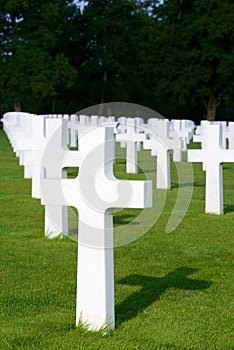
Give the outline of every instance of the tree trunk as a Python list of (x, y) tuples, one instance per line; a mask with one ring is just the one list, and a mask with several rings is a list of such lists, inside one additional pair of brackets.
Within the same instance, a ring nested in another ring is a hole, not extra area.
[(107, 76), (107, 72), (105, 68), (103, 75), (103, 83), (102, 92), (100, 104), (99, 110), (98, 114), (99, 112), (99, 115), (102, 115), (103, 113), (103, 105), (105, 101), (105, 94), (106, 88), (105, 84), (106, 86)]
[(56, 113), (55, 112), (56, 103), (56, 99), (55, 97), (52, 101), (52, 114)]
[(2, 114), (2, 89), (0, 89), (0, 118)]
[(20, 102), (14, 102), (14, 111), (17, 112), (21, 112), (22, 110)]
[(207, 99), (203, 99), (203, 102), (206, 110), (205, 112), (204, 119), (208, 120), (209, 121), (215, 121), (217, 108), (218, 108), (220, 104), (220, 100), (213, 95), (212, 95), (206, 100)]
[(105, 68), (103, 75), (103, 87), (101, 99), (101, 104), (103, 104), (105, 102), (106, 88), (107, 75), (107, 71)]

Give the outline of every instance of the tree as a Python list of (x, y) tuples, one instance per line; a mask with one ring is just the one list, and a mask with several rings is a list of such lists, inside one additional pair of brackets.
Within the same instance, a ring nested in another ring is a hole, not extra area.
[(1, 17), (0, 20), (0, 25), (2, 29), (1, 44), (1, 67), (4, 67), (0, 74), (0, 87), (3, 92), (3, 98), (8, 109), (10, 105), (14, 104), (14, 109), (19, 108), (22, 104), (24, 109), (36, 112), (42, 112), (42, 105), (46, 106), (47, 111), (55, 112), (56, 104), (63, 99), (63, 93), (73, 85), (77, 77), (77, 71), (70, 63), (66, 53), (66, 49), (70, 43), (70, 28), (77, 15), (77, 7), (71, 5), (72, 1), (61, 0), (57, 1), (22, 0), (20, 1), (8, 1), (0, 4)]
[[(82, 37), (80, 38), (79, 47), (82, 48), (83, 60), (79, 70), (81, 80), (84, 84), (82, 90), (86, 90), (86, 104), (93, 104), (111, 101), (124, 101), (142, 103), (147, 95), (151, 95), (151, 91), (146, 87), (144, 78), (141, 74), (139, 67), (139, 46), (140, 42), (144, 41), (147, 35), (149, 16), (143, 10), (141, 4), (136, 1), (124, 0), (90, 0), (84, 10), (81, 20), (81, 25)], [(87, 96), (91, 97), (87, 102)]]
[(151, 6), (156, 23), (154, 35), (149, 44), (152, 59), (152, 51), (155, 58), (155, 65), (153, 71), (155, 79), (154, 94), (162, 99), (166, 97), (175, 103), (188, 104), (193, 105), (199, 103), (203, 105), (204, 109), (204, 118), (210, 120), (215, 119), (217, 109), (221, 102), (229, 103), (233, 96), (234, 88), (234, 34), (233, 30), (234, 16), (234, 3), (230, 0), (165, 0), (162, 5), (157, 1), (150, 1)]

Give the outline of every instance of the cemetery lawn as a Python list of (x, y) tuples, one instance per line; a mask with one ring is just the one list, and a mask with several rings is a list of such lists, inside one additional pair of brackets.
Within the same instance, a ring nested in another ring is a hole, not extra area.
[[(69, 239), (46, 239), (43, 232), (44, 210), (39, 201), (31, 198), (30, 191), (31, 181), (23, 178), (23, 170), (11, 148), (4, 132), (0, 129), (0, 201), (1, 205), (0, 236), (0, 350), (16, 349), (29, 350), (45, 350), (106, 349), (110, 350), (129, 349), (149, 350), (166, 349), (185, 350), (190, 349), (199, 350), (234, 350), (234, 243), (234, 163), (224, 164), (224, 204), (225, 214), (221, 216), (204, 214), (205, 175), (200, 164), (193, 164), (194, 185), (192, 198), (185, 216), (179, 225), (170, 233), (165, 233), (178, 193), (178, 178), (174, 163), (171, 170), (172, 187), (170, 191), (154, 190), (154, 195), (158, 200), (166, 194), (166, 201), (158, 220), (143, 234), (135, 241), (115, 248), (115, 286), (116, 330), (105, 336), (100, 332), (94, 333), (75, 326), (76, 283), (77, 243)], [(141, 211), (129, 209), (115, 213), (114, 224), (116, 228), (125, 225), (130, 220)], [(142, 171), (139, 175), (125, 176), (123, 158), (116, 160), (115, 170), (116, 176), (123, 178), (145, 178)], [(155, 161), (147, 151), (140, 153), (141, 161), (148, 163), (148, 175), (154, 178)], [(133, 229), (138, 232), (140, 224), (137, 220)], [(186, 205), (181, 198), (177, 209)], [(153, 212), (147, 209), (143, 213), (150, 216)]]

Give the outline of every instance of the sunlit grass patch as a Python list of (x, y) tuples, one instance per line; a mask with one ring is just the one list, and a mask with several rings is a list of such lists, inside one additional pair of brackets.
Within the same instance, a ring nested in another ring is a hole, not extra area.
[[(178, 192), (178, 178), (175, 167), (172, 163), (171, 176), (173, 185), (171, 190), (167, 191), (162, 213), (150, 229), (132, 243), (115, 248), (115, 286), (116, 330), (108, 335), (88, 332), (81, 327), (75, 328), (77, 248), (75, 240), (63, 239), (50, 240), (44, 237), (44, 209), (39, 200), (31, 199), (31, 181), (23, 179), (23, 170), (14, 154), (4, 133), (0, 130), (0, 198), (1, 208), (0, 231), (0, 325), (0, 349), (44, 350), (103, 349), (141, 349), (174, 349), (179, 350), (196, 349), (220, 349), (229, 350), (233, 349), (234, 321), (233, 289), (234, 279), (233, 273), (234, 189), (234, 164), (224, 164), (224, 197), (225, 215), (220, 216), (204, 214), (205, 177), (200, 164), (193, 164), (194, 185), (192, 198), (185, 216), (181, 223), (170, 233), (165, 232)], [(114, 221), (115, 228), (123, 226), (138, 216), (141, 210), (127, 209), (117, 212)], [(155, 182), (155, 162), (147, 153), (138, 155), (147, 162), (151, 160), (150, 167), (140, 174), (141, 179), (151, 177)], [(115, 166), (115, 176), (121, 178), (126, 178), (123, 152)], [(159, 200), (161, 192), (154, 190)], [(127, 176), (133, 180), (139, 175)], [(140, 223), (134, 225), (136, 232)], [(74, 231), (76, 223), (74, 219)]]

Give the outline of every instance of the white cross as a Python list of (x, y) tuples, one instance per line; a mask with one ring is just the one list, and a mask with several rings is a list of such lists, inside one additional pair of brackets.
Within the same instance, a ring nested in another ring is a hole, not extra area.
[(173, 139), (169, 137), (169, 121), (166, 119), (159, 119), (153, 118), (148, 120), (148, 129), (149, 139), (144, 141), (143, 146), (144, 144), (144, 149), (148, 149), (151, 150), (151, 155), (157, 156), (157, 164), (156, 187), (160, 189), (170, 189), (171, 185), (170, 176), (170, 156), (169, 151), (172, 150), (175, 152), (181, 149), (181, 141), (179, 138)]
[(98, 120), (98, 126), (113, 127), (114, 129), (114, 133), (116, 134), (119, 130), (117, 132), (116, 125), (117, 127), (117, 122), (115, 121), (115, 117), (113, 116), (107, 116), (109, 117), (104, 118), (106, 117), (100, 117)]
[[(76, 167), (78, 155), (78, 151), (69, 151), (67, 147), (67, 135), (68, 121), (60, 118), (48, 118), (46, 121), (46, 137), (47, 141), (41, 164), (42, 169), (41, 176), (43, 178), (59, 180), (67, 177), (66, 168), (70, 166), (72, 167)], [(55, 237), (62, 233), (66, 235), (68, 232), (68, 209), (66, 205), (61, 205), (56, 202), (56, 192), (55, 194), (54, 203), (45, 203), (42, 195), (42, 202), (45, 206), (45, 234), (51, 238)], [(65, 159), (61, 165), (61, 159)], [(43, 182), (41, 179), (41, 186)]]
[(203, 129), (207, 126), (205, 125), (210, 125), (211, 123), (211, 122), (206, 120), (202, 120), (200, 124), (201, 125), (198, 125), (195, 131), (195, 134), (193, 136), (193, 142), (199, 142), (203, 143), (204, 142), (205, 144), (206, 140), (204, 136)]
[(78, 116), (76, 115), (70, 115), (70, 117), (68, 123), (69, 136), (69, 140), (68, 144), (72, 147), (77, 147), (78, 137)]
[(92, 118), (86, 115), (79, 115), (78, 128), (78, 148), (79, 146), (79, 140), (82, 134), (88, 132), (89, 129), (92, 128), (96, 127), (99, 120), (96, 116)]
[(20, 112), (9, 112), (4, 114), (2, 119), (3, 125), (3, 129), (9, 138), (8, 133), (9, 135), (9, 129), (13, 127), (19, 127), (20, 119)]
[(176, 124), (170, 122), (169, 127), (169, 138), (174, 141), (175, 146), (173, 150), (173, 160), (176, 162), (181, 162), (182, 160), (182, 150), (184, 150), (184, 137), (181, 137), (176, 128), (175, 127)]
[(203, 136), (206, 141), (202, 143), (202, 150), (188, 150), (188, 162), (200, 162), (205, 163), (206, 175), (206, 188), (205, 211), (206, 213), (223, 214), (223, 191), (222, 168), (222, 162), (234, 162), (234, 150), (227, 150), (222, 148), (223, 144), (222, 135), (222, 124), (205, 124), (203, 127)]
[(145, 140), (145, 134), (136, 132), (136, 126), (135, 119), (133, 118), (127, 118), (126, 125), (126, 133), (122, 134), (117, 134), (116, 137), (116, 141), (119, 142), (125, 142), (126, 144), (126, 172), (128, 173), (132, 173), (136, 174), (138, 171), (138, 166), (137, 147), (138, 149), (137, 143)]
[(20, 156), (20, 154), (16, 147), (16, 140), (22, 139), (23, 138), (30, 137), (32, 128), (31, 129), (32, 125), (31, 123), (33, 115), (28, 113), (24, 113), (20, 112), (19, 120), (19, 124), (10, 128), (8, 137), (9, 137), (13, 149), (17, 156)]
[[(126, 133), (127, 126), (126, 128), (127, 118), (123, 116), (117, 119), (117, 125), (118, 133), (122, 134)], [(123, 148), (127, 147), (126, 146), (126, 143), (123, 141), (120, 142), (120, 147)]]
[(106, 122), (107, 124), (107, 117), (103, 116), (99, 116), (98, 123), (98, 125), (103, 126)]
[(189, 120), (182, 120), (172, 119), (171, 122), (173, 126), (175, 131), (179, 136), (182, 142), (182, 150), (185, 151), (187, 150), (187, 145), (192, 137), (193, 136), (194, 128), (195, 127), (194, 122), (193, 122)]
[[(228, 126), (226, 121), (217, 121), (216, 123), (220, 123), (222, 126), (221, 131), (222, 129), (222, 148), (226, 149), (227, 147), (227, 142), (229, 134)], [(212, 122), (214, 123), (216, 122)]]
[[(201, 125), (198, 125), (193, 136), (193, 142), (196, 142), (201, 143), (201, 147), (204, 148), (206, 148), (206, 144), (208, 141), (205, 136), (204, 131), (204, 127), (205, 129), (206, 125), (210, 125), (211, 123), (211, 122), (206, 120), (202, 120), (200, 124)], [(204, 161), (202, 164), (202, 168), (205, 172), (206, 169), (206, 165)]]
[(113, 149), (115, 145), (113, 128), (100, 127), (91, 129), (86, 133), (82, 134), (79, 140), (79, 157), (76, 164), (79, 168), (79, 173), (76, 179), (44, 180), (43, 185), (44, 202), (51, 205), (56, 202), (60, 205), (70, 205), (78, 209), (79, 214), (78, 245), (77, 301), (76, 320), (77, 326), (80, 319), (88, 325), (89, 329), (99, 329), (104, 326), (113, 329), (115, 325), (114, 308), (114, 287), (113, 254), (113, 233), (112, 212), (113, 208), (141, 208), (151, 206), (152, 196), (151, 181), (129, 181), (116, 179), (113, 174)]
[(40, 175), (41, 159), (44, 149), (46, 145), (45, 130), (45, 118), (42, 116), (33, 116), (31, 121), (32, 127), (31, 134), (29, 138), (24, 138), (16, 140), (16, 147), (19, 152), (20, 150), (20, 159), (22, 155), (22, 159), (21, 164), (24, 165), (24, 172), (25, 178), (32, 177), (32, 198), (41, 198), (40, 193)]
[[(136, 129), (136, 133), (139, 133), (144, 134), (146, 131), (146, 125), (144, 123), (144, 119), (139, 117), (136, 117), (135, 120)], [(138, 141), (137, 144), (137, 151), (141, 151), (142, 147), (142, 143)]]
[(228, 125), (227, 130), (228, 128), (227, 134), (228, 144), (228, 148), (230, 149), (234, 149), (234, 122), (229, 122)]
[(14, 137), (20, 136), (20, 133), (25, 132), (24, 128), (25, 124), (25, 117), (31, 114), (27, 113), (19, 112), (10, 112), (5, 114), (4, 113), (3, 122), (3, 127), (12, 145), (13, 137), (16, 136)]
[[(23, 165), (24, 156), (25, 152), (23, 150), (19, 150), (17, 146), (19, 140), (23, 140), (26, 138), (31, 138), (32, 132), (32, 121), (34, 117), (34, 115), (27, 113), (21, 113), (20, 111), (19, 116), (19, 122), (18, 127), (14, 127), (10, 128), (8, 136), (10, 139), (13, 149), (16, 154), (17, 157), (19, 157), (19, 165)], [(32, 167), (28, 166), (25, 166), (24, 170), (25, 178), (31, 178), (32, 176)]]
[(90, 121), (91, 125), (96, 126), (98, 125), (99, 116), (97, 115), (91, 115), (90, 117)]

